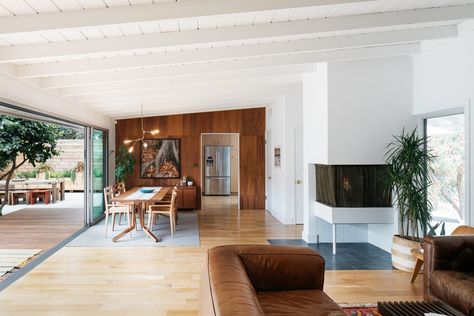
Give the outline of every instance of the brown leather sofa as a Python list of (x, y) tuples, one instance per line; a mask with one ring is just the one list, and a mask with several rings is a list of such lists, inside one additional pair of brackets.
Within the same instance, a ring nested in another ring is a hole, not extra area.
[(324, 275), (325, 267), (324, 259), (316, 252), (308, 248), (299, 247), (264, 245), (227, 245), (208, 249), (201, 277), (200, 296), (200, 316), (235, 316), (242, 315), (246, 316), (263, 315), (319, 315), (344, 316), (345, 314), (336, 303), (323, 292)]
[(467, 315), (474, 316), (474, 235), (458, 235), (454, 236), (426, 237), (423, 244), (424, 248), (424, 299), (430, 301), (435, 300), (439, 300), (444, 302)]

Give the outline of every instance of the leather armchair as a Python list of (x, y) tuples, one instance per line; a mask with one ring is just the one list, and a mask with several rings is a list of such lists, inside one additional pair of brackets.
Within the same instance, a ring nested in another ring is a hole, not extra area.
[(200, 296), (200, 316), (269, 315), (346, 315), (323, 291), (324, 277), (324, 259), (316, 252), (308, 248), (298, 247), (263, 245), (230, 245), (216, 247), (208, 250), (201, 277)]
[(424, 299), (429, 301), (436, 300), (440, 300), (455, 308), (464, 314), (474, 316), (474, 235), (455, 235), (451, 236), (426, 237), (423, 244), (424, 248)]

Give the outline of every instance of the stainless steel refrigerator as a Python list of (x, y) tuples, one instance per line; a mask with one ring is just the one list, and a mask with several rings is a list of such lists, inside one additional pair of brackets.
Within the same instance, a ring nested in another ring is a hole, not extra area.
[(205, 178), (204, 195), (230, 195), (231, 185), (231, 148), (227, 146), (205, 146), (204, 153), (204, 174)]

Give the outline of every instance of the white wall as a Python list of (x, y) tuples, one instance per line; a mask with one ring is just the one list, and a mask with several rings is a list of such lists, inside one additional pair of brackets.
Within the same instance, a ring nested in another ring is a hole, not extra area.
[(465, 111), (469, 134), (466, 138), (468, 145), (466, 172), (467, 176), (466, 187), (466, 223), (474, 226), (474, 212), (471, 206), (474, 196), (474, 186), (470, 185), (469, 179), (474, 179), (474, 168), (472, 168), (472, 157), (474, 157), (474, 147), (472, 143), (474, 136), (474, 128), (470, 122), (474, 122), (474, 114), (471, 108), (471, 104), (474, 99), (474, 32), (471, 25), (465, 22), (460, 28), (460, 37), (432, 45), (413, 58), (413, 83), (414, 87), (413, 104), (413, 114), (418, 116), (420, 120), (425, 117), (435, 114), (447, 114), (454, 112)]
[[(77, 122), (89, 125), (92, 125), (109, 130), (109, 150), (115, 150), (115, 129), (114, 122), (111, 118), (92, 111), (83, 109), (79, 106), (69, 103), (62, 99), (4, 74), (0, 73), (0, 99), (6, 103), (10, 103), (27, 109), (32, 110)], [(109, 177), (109, 181), (114, 182), (115, 155), (109, 155), (109, 164), (110, 168)]]
[[(379, 164), (384, 163), (385, 146), (392, 140), (392, 135), (399, 134), (404, 127), (410, 128), (414, 125), (411, 114), (412, 106), (412, 65), (410, 57), (392, 57), (387, 58), (362, 60), (321, 64), (317, 74), (306, 76), (304, 80), (304, 136), (305, 164), (307, 171), (308, 194), (307, 203), (308, 213), (303, 238), (314, 239), (314, 233), (310, 230), (315, 230), (321, 242), (332, 241), (330, 224), (315, 218), (310, 214), (315, 211), (312, 206), (315, 201), (315, 186), (311, 185), (315, 169), (310, 165), (315, 163), (332, 164)], [(392, 234), (396, 225), (338, 225), (337, 242), (369, 242), (386, 250), (390, 249)], [(316, 227), (310, 225), (314, 220)]]
[[(302, 92), (295, 93), (278, 97), (274, 102), (267, 107), (267, 132), (271, 133), (271, 146), (272, 157), (266, 162), (271, 164), (271, 171), (272, 191), (270, 196), (272, 208), (270, 211), (279, 221), (285, 224), (290, 224), (294, 223), (294, 175), (295, 163), (303, 163), (294, 161), (294, 150), (295, 146), (294, 137), (294, 128), (302, 128)], [(273, 151), (275, 147), (281, 147), (281, 167), (274, 167)]]

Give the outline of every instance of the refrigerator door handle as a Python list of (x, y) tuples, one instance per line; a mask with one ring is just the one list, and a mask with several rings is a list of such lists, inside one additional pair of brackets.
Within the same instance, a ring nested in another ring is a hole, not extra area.
[(219, 173), (219, 150), (221, 149), (217, 148), (216, 151), (216, 168), (217, 176), (221, 175)]

